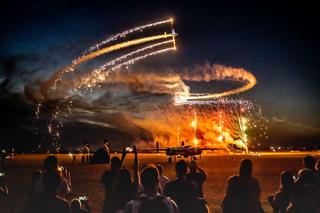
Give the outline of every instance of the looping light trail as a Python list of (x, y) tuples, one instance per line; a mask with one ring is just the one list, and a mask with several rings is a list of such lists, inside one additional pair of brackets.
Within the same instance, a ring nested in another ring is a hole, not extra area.
[[(122, 49), (143, 44), (148, 45), (120, 56), (108, 62), (97, 68), (92, 70), (84, 76), (80, 76), (76, 83), (71, 85), (70, 89), (62, 88), (68, 93), (64, 93), (59, 97), (64, 97), (58, 101), (53, 113), (48, 127), (50, 134), (57, 138), (59, 137), (59, 129), (63, 126), (61, 121), (57, 123), (58, 116), (59, 116), (63, 106), (71, 113), (72, 99), (73, 95), (84, 95), (94, 87), (107, 81), (107, 77), (111, 72), (115, 71), (151, 56), (165, 53), (169, 51), (176, 50), (176, 46), (175, 37), (177, 36), (172, 27), (172, 33), (167, 33), (150, 36), (116, 43), (119, 38), (123, 38), (130, 33), (141, 31), (145, 29), (164, 24), (171, 23), (171, 28), (173, 24), (173, 19), (166, 20), (144, 25), (130, 29), (114, 35), (98, 43), (87, 50), (79, 57), (72, 61), (70, 65), (63, 69), (54, 73), (50, 80), (41, 86), (41, 92), (44, 98), (49, 97), (48, 92), (56, 90), (57, 84), (63, 77), (64, 73), (74, 72), (79, 65), (102, 55), (107, 54)], [(238, 88), (233, 89), (218, 93), (189, 93), (189, 89), (183, 90), (175, 95), (175, 104), (180, 105), (184, 104), (188, 105), (207, 104), (215, 105), (219, 98), (240, 93), (250, 89), (255, 86), (257, 81), (253, 74), (243, 69), (230, 68), (222, 66), (224, 68), (218, 67), (216, 73), (208, 72), (207, 73), (203, 70), (198, 70), (200, 73), (195, 72), (193, 76), (189, 79), (176, 75), (176, 79), (172, 82), (182, 82), (183, 88), (188, 87), (183, 84), (183, 80), (209, 81), (210, 80), (231, 80), (243, 83), (244, 85)], [(36, 113), (37, 118), (39, 118), (41, 103), (39, 103)], [(240, 127), (244, 126), (242, 120), (237, 120)], [(221, 130), (220, 135), (222, 141), (225, 136)], [(250, 105), (243, 101), (239, 105)], [(174, 88), (176, 87), (172, 84), (167, 86)], [(240, 131), (243, 136), (244, 127)], [(246, 142), (246, 138), (240, 141)], [(166, 44), (172, 44), (170, 47)], [(231, 103), (229, 99), (227, 103)], [(178, 89), (173, 91), (179, 91)]]
[(231, 67), (230, 71), (222, 72), (219, 74), (221, 75), (218, 80), (230, 80), (237, 81), (243, 83), (244, 83), (244, 85), (238, 88), (233, 89), (222, 92), (216, 93), (193, 93), (185, 94), (177, 93), (175, 97), (175, 101), (176, 105), (187, 104), (193, 104), (196, 102), (205, 102), (209, 101), (210, 103), (210, 100), (224, 97), (236, 94), (246, 91), (252, 88), (256, 85), (257, 81), (254, 75), (251, 73), (243, 69), (239, 70), (233, 72)]

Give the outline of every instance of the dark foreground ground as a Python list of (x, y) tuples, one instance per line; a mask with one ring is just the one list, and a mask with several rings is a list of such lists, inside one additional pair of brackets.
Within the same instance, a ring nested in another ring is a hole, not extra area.
[[(277, 190), (279, 183), (279, 175), (281, 171), (286, 170), (297, 172), (302, 166), (302, 159), (307, 153), (300, 153), (284, 153), (280, 154), (272, 153), (261, 153), (261, 155), (229, 155), (225, 156), (209, 154), (203, 156), (198, 162), (200, 166), (207, 172), (208, 178), (204, 186), (205, 197), (212, 212), (221, 212), (221, 204), (226, 188), (228, 177), (238, 173), (238, 169), (241, 159), (248, 158), (252, 159), (254, 166), (254, 174), (260, 181), (262, 192), (262, 196), (261, 201), (266, 212), (271, 212), (271, 208), (267, 202), (266, 197)], [(6, 174), (7, 183), (10, 193), (5, 203), (0, 203), (0, 213), (11, 212), (9, 213), (18, 212), (22, 209), (26, 199), (25, 194), (25, 189), (31, 180), (31, 173), (33, 170), (42, 169), (42, 161), (48, 155), (19, 155), (14, 158), (9, 160), (4, 170)], [(104, 195), (103, 189), (99, 181), (102, 174), (110, 165), (90, 165), (78, 163), (77, 165), (72, 165), (70, 155), (58, 155), (62, 165), (71, 171), (74, 197), (85, 195), (88, 196), (90, 204), (94, 212), (101, 212)], [(174, 168), (174, 163), (168, 163), (168, 158), (162, 154), (139, 154), (140, 166), (149, 163), (162, 163), (164, 166), (164, 173), (171, 178), (175, 177)], [(126, 167), (132, 168), (132, 157), (129, 153), (125, 162)], [(318, 158), (320, 158), (320, 152), (308, 153)], [(80, 154), (76, 159), (80, 160)]]

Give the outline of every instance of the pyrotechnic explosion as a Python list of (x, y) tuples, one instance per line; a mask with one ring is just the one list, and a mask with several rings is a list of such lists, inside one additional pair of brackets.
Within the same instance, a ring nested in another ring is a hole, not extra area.
[[(224, 98), (224, 97), (240, 93), (250, 89), (257, 83), (253, 74), (241, 68), (237, 68), (208, 64), (176, 70), (171, 68), (166, 74), (146, 73), (142, 74), (136, 73), (133, 78), (122, 73), (121, 69), (128, 69), (128, 66), (148, 57), (176, 50), (176, 34), (173, 29), (173, 18), (157, 22), (133, 28), (111, 36), (91, 47), (64, 69), (57, 71), (47, 82), (43, 83), (40, 89), (42, 96), (36, 111), (36, 115), (39, 119), (43, 104), (58, 99), (58, 102), (55, 106), (47, 129), (54, 139), (54, 145), (58, 145), (57, 140), (60, 136), (59, 129), (63, 127), (62, 119), (71, 114), (73, 101), (76, 97), (84, 98), (91, 95), (94, 90), (110, 83), (121, 81), (127, 83), (131, 81), (136, 82), (140, 77), (146, 79), (143, 83), (143, 87), (136, 90), (153, 93), (168, 94), (173, 98), (165, 108), (157, 107), (158, 114), (151, 110), (142, 113), (142, 119), (130, 116), (135, 124), (148, 129), (152, 132), (154, 141), (158, 141), (165, 146), (179, 145), (181, 141), (194, 146), (222, 147), (228, 149), (234, 148), (248, 152), (247, 120), (252, 114), (254, 106), (250, 101)], [(191, 93), (189, 88), (183, 81), (207, 81), (228, 80), (243, 83), (241, 87), (218, 93)], [(142, 47), (121, 55), (84, 74), (76, 69), (82, 64), (97, 57), (123, 49), (130, 50), (138, 45)], [(155, 29), (161, 25), (169, 25), (171, 32), (153, 34), (139, 38), (135, 35), (133, 39), (126, 40), (130, 35), (137, 34), (149, 29)], [(78, 73), (70, 78), (69, 73)]]

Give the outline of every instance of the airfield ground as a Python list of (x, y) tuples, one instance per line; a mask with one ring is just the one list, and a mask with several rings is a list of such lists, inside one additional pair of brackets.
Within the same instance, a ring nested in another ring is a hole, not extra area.
[[(250, 155), (243, 155), (239, 154), (233, 155), (218, 155), (208, 152), (203, 155), (201, 159), (198, 159), (199, 166), (207, 172), (208, 178), (204, 185), (205, 197), (212, 212), (221, 212), (221, 203), (225, 194), (228, 177), (237, 173), (241, 159), (249, 158), (253, 161), (254, 167), (254, 175), (259, 179), (262, 191), (262, 195), (261, 199), (263, 207), (267, 212), (271, 212), (271, 208), (267, 201), (267, 196), (273, 193), (278, 189), (279, 183), (279, 175), (283, 170), (287, 170), (297, 172), (302, 166), (302, 158), (309, 153), (319, 159), (320, 157), (320, 152), (314, 152), (310, 153), (304, 152), (287, 152), (277, 153), (269, 152), (257, 153)], [(2, 169), (6, 174), (6, 181), (10, 194), (5, 202), (0, 203), (1, 212), (8, 212), (12, 213), (18, 212), (22, 209), (26, 199), (25, 192), (26, 186), (31, 182), (31, 172), (42, 168), (43, 159), (48, 155), (40, 154), (22, 154), (8, 160), (7, 165)], [(102, 174), (105, 170), (109, 168), (109, 165), (91, 165), (79, 163), (81, 156), (77, 155), (78, 164), (73, 165), (71, 156), (67, 154), (58, 154), (61, 164), (71, 171), (73, 190), (73, 197), (84, 195), (88, 196), (93, 212), (101, 212), (104, 195), (103, 189), (99, 181)], [(140, 166), (144, 164), (152, 163), (156, 164), (160, 163), (164, 165), (164, 173), (171, 179), (175, 177), (174, 168), (174, 163), (168, 163), (168, 157), (163, 154), (139, 154), (139, 160)], [(133, 158), (129, 153), (125, 163), (125, 167), (132, 168)]]

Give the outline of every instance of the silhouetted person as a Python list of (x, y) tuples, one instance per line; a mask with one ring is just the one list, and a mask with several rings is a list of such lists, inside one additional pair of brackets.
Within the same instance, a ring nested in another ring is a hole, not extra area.
[(159, 143), (160, 142), (156, 141), (156, 152), (159, 153), (159, 147), (160, 149)]
[(42, 176), (43, 188), (42, 192), (34, 199), (30, 200), (26, 207), (25, 212), (28, 213), (71, 213), (70, 208), (68, 203), (64, 200), (58, 197), (56, 191), (57, 193), (57, 188), (59, 187), (61, 179), (59, 174), (58, 172), (54, 170), (49, 170), (51, 171), (46, 171)]
[(199, 167), (198, 166), (196, 161), (195, 160), (191, 160), (189, 166), (190, 171), (186, 176), (187, 179), (192, 181), (196, 183), (196, 186), (197, 196), (202, 198), (204, 197), (203, 192), (203, 184), (205, 181), (207, 177), (207, 176), (204, 170)]
[(131, 201), (127, 204), (126, 211), (128, 213), (179, 213), (178, 208), (175, 202), (168, 197), (163, 196), (158, 193), (159, 175), (157, 168), (153, 165), (147, 165), (142, 171), (141, 176), (141, 180), (143, 187), (142, 193), (139, 198)]
[(273, 212), (276, 213), (285, 213), (288, 206), (289, 206), (293, 191), (294, 187), (294, 182), (293, 175), (291, 172), (285, 171), (281, 173), (280, 180), (280, 185), (279, 190), (275, 193), (277, 194), (268, 197), (268, 200), (270, 204), (273, 208)]
[(223, 212), (225, 213), (240, 212), (238, 211), (249, 213), (257, 213), (264, 212), (261, 206), (260, 199), (260, 189), (259, 182), (256, 178), (252, 176), (252, 160), (246, 159), (241, 162), (239, 173), (239, 176), (233, 176), (229, 178), (226, 194), (222, 205), (223, 207)]
[[(71, 176), (69, 171), (63, 167), (61, 166), (59, 166), (58, 158), (56, 156), (50, 155), (44, 161), (44, 166), (45, 172), (54, 171), (58, 172), (61, 178), (60, 184), (57, 190), (59, 196), (66, 199), (71, 193)], [(35, 188), (38, 193), (42, 191), (43, 187), (43, 180), (42, 175), (40, 179), (36, 184), (35, 182)]]
[(113, 157), (111, 160), (111, 169), (104, 172), (101, 178), (101, 182), (104, 187), (105, 191), (105, 198), (103, 208), (103, 212), (106, 213), (113, 212), (114, 210), (114, 206), (115, 196), (114, 187), (115, 189), (117, 183), (118, 177), (121, 167), (121, 160), (117, 157)]
[(109, 141), (106, 139), (104, 139), (103, 144), (103, 149), (105, 150), (106, 154), (106, 159), (107, 157), (106, 162), (109, 163), (110, 161), (110, 150)]
[(7, 155), (5, 150), (0, 153), (1, 156), (2, 166), (5, 166), (6, 164), (6, 155)]
[(72, 156), (72, 164), (74, 165), (78, 164), (77, 163), (76, 155), (74, 153)]
[[(135, 146), (133, 146), (134, 160), (133, 179), (132, 179), (130, 171), (128, 169), (124, 168), (119, 172), (118, 179), (118, 183), (116, 187), (114, 187), (115, 193), (115, 199), (114, 203), (116, 212), (117, 211), (124, 210), (128, 202), (136, 198), (138, 194), (139, 185), (138, 168), (138, 160), (137, 151)], [(127, 153), (126, 149), (124, 147), (122, 161), (123, 162)]]
[(83, 143), (83, 146), (81, 150), (82, 154), (82, 163), (87, 162), (85, 163), (89, 163), (90, 151), (90, 147), (88, 141), (85, 140)]
[(310, 170), (314, 173), (316, 171), (315, 166), (316, 162), (315, 158), (309, 155), (308, 155), (304, 157), (303, 162), (303, 163), (305, 167), (306, 168)]
[(71, 213), (90, 213), (91, 211), (91, 209), (87, 202), (88, 201), (81, 201), (77, 198), (76, 198), (72, 200), (70, 204), (71, 209)]
[(163, 167), (160, 163), (159, 165), (158, 163), (157, 168), (159, 172), (159, 184), (160, 192), (163, 193), (166, 185), (170, 180), (167, 176), (163, 175)]
[(319, 197), (320, 199), (319, 188), (315, 182), (315, 177), (313, 172), (309, 169), (305, 168), (306, 169), (301, 169), (298, 173), (298, 177), (294, 185), (294, 190), (292, 195), (291, 204), (288, 209), (288, 213), (320, 212), (320, 202)]
[(58, 159), (57, 157), (53, 155), (49, 155), (44, 161), (44, 167), (45, 171), (54, 170), (58, 170), (59, 162), (58, 164)]
[(103, 143), (103, 147), (109, 154), (110, 150), (109, 151), (110, 147), (109, 149), (109, 143), (108, 139), (104, 139)]
[(186, 179), (187, 167), (187, 163), (183, 160), (181, 160), (176, 163), (176, 173), (177, 179), (170, 182), (166, 185), (164, 192), (165, 195), (173, 199), (177, 204), (179, 208), (181, 213), (194, 212), (208, 212), (207, 206), (206, 205), (205, 200), (201, 199), (198, 199), (196, 191), (196, 184), (192, 181)]
[[(43, 165), (44, 169), (44, 171), (58, 171), (58, 159), (57, 157), (53, 155), (49, 155), (49, 156), (45, 158)], [(39, 180), (34, 184), (35, 186), (36, 193), (40, 193), (43, 189), (43, 183), (42, 178), (43, 174), (42, 174)]]
[(42, 174), (41, 170), (36, 171), (32, 172), (32, 179), (31, 183), (27, 188), (27, 194), (28, 198), (32, 199), (32, 198), (38, 194), (37, 188), (36, 184), (41, 180), (41, 176)]
[(5, 173), (1, 172), (0, 173), (0, 200), (1, 200), (6, 197), (9, 193), (8, 189), (5, 183)]
[(318, 160), (315, 167), (316, 167), (316, 171), (315, 176), (317, 185), (320, 186), (320, 159), (318, 159)]

